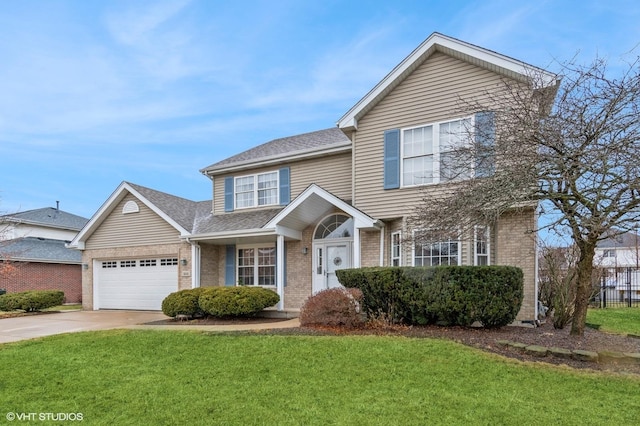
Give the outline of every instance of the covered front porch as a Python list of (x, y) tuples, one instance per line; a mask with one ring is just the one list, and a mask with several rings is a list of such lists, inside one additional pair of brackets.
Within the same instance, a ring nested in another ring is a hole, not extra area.
[[(277, 311), (298, 310), (310, 295), (323, 289), (339, 285), (334, 272), (339, 269), (361, 266), (361, 231), (382, 230), (382, 224), (316, 185), (311, 185), (284, 209), (254, 212), (262, 222), (262, 226), (249, 228), (210, 232), (191, 236), (188, 241), (192, 244), (192, 279), (193, 287), (216, 286), (255, 285), (273, 289), (280, 296)], [(229, 215), (249, 215), (252, 213), (230, 213)], [(265, 221), (264, 217), (269, 215), (269, 219)]]

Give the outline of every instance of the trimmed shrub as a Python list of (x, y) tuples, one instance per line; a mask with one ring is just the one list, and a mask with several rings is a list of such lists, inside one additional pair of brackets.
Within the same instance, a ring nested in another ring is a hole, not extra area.
[(428, 268), (394, 267), (364, 268), (337, 271), (338, 278), (344, 286), (360, 288), (364, 293), (363, 303), (365, 312), (372, 317), (383, 315), (396, 323), (456, 325), (468, 326), (477, 321), (487, 328), (500, 327), (513, 322), (520, 308), (523, 297), (523, 274), (519, 268), (504, 266), (440, 266)]
[(217, 287), (203, 288), (199, 300), (199, 307), (207, 314), (216, 317), (241, 316), (252, 315), (278, 303), (280, 298), (274, 291), (259, 287), (238, 286), (240, 287)]
[(0, 310), (3, 311), (22, 310), (26, 312), (31, 312), (38, 311), (60, 305), (64, 302), (64, 292), (55, 290), (44, 290), (42, 291), (30, 291), (15, 293), (11, 293), (0, 296)]
[(343, 288), (333, 288), (321, 291), (307, 299), (300, 311), (300, 322), (302, 326), (315, 325), (333, 326), (358, 327), (364, 325), (364, 320), (361, 311), (361, 306), (363, 298), (363, 294), (361, 290), (354, 288), (347, 289)]
[(187, 289), (169, 294), (162, 302), (162, 310), (165, 315), (174, 318), (179, 315), (184, 315), (191, 318), (205, 315), (199, 305), (199, 298), (204, 288), (195, 288), (193, 289)]

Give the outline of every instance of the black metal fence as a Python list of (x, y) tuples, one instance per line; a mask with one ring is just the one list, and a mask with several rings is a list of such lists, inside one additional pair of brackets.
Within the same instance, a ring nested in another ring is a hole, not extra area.
[(592, 299), (592, 304), (601, 308), (614, 307), (640, 307), (640, 269), (633, 267), (618, 267), (616, 268), (604, 268), (599, 270), (599, 284), (594, 290), (594, 296)]

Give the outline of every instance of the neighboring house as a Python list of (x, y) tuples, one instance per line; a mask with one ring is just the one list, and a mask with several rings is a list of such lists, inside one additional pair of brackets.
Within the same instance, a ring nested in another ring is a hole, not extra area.
[(603, 287), (605, 288), (607, 300), (612, 301), (628, 301), (631, 294), (631, 300), (635, 301), (640, 300), (640, 235), (634, 232), (626, 232), (615, 236), (607, 238), (599, 242), (595, 251), (594, 266), (603, 270)]
[[(534, 321), (537, 317), (536, 273), (535, 206), (506, 213), (495, 222), (478, 227), (471, 235), (454, 234), (446, 240), (427, 245), (405, 243), (415, 230), (409, 229), (407, 219), (427, 191), (441, 191), (447, 184), (446, 173), (440, 165), (444, 135), (451, 136), (451, 129), (488, 120), (490, 113), (455, 114), (460, 96), (476, 96), (508, 79), (525, 79), (532, 66), (490, 51), (435, 32), (338, 121), (337, 127), (271, 141), (206, 167), (200, 171), (212, 181), (213, 200), (202, 202), (191, 201), (123, 181), (71, 244), (82, 251), (87, 269), (83, 271), (83, 304), (85, 309), (159, 309), (164, 296), (179, 289), (203, 286), (259, 285), (275, 290), (281, 297), (277, 310), (296, 311), (312, 293), (339, 285), (334, 271), (341, 268), (387, 265), (482, 264), (518, 265), (525, 274), (525, 297), (518, 321)], [(545, 73), (550, 85), (556, 77)]]
[(62, 211), (57, 208), (44, 208), (0, 216), (0, 226), (2, 233), (0, 240), (0, 259), (4, 273), (0, 274), (0, 287), (10, 292), (17, 292), (31, 290), (64, 290), (66, 303), (80, 303), (82, 298), (81, 254), (75, 250), (66, 247), (88, 221), (88, 219)]

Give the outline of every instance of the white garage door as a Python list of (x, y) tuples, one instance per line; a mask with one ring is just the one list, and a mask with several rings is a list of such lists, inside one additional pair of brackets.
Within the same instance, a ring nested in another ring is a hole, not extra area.
[(178, 258), (145, 258), (143, 259), (109, 260), (97, 262), (94, 274), (96, 305), (99, 309), (161, 310), (162, 301), (169, 294), (178, 290)]

